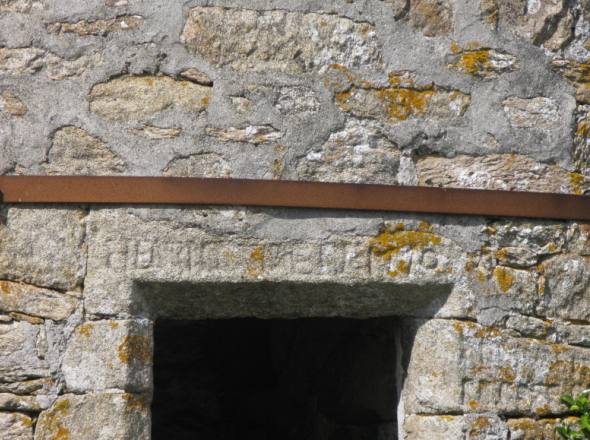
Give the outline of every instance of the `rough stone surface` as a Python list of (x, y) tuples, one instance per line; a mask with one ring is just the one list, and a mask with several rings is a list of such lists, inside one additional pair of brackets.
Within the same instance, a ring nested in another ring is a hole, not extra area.
[(0, 109), (8, 113), (13, 116), (23, 116), (28, 112), (28, 108), (11, 90), (7, 89), (2, 92), (0, 104)]
[(185, 158), (178, 158), (171, 161), (166, 167), (163, 174), (167, 176), (186, 177), (229, 177), (233, 173), (230, 165), (223, 157), (216, 153), (202, 153), (200, 154), (195, 154)]
[(391, 85), (386, 87), (378, 87), (366, 82), (356, 84), (336, 94), (335, 99), (340, 109), (357, 117), (374, 119), (384, 122), (392, 123), (406, 120), (410, 118), (427, 118), (436, 120), (457, 118), (463, 115), (469, 106), (470, 96), (457, 90), (449, 91), (433, 86), (416, 87), (412, 85), (398, 84), (396, 77), (390, 77)]
[(0, 310), (7, 312), (15, 312), (33, 316), (51, 319), (57, 321), (64, 320), (72, 314), (78, 302), (78, 298), (72, 295), (60, 293), (50, 290), (24, 284), (5, 281), (0, 281)]
[(140, 16), (120, 16), (115, 18), (107, 20), (88, 21), (84, 20), (73, 23), (65, 22), (51, 23), (47, 28), (48, 32), (53, 33), (74, 33), (80, 36), (97, 35), (104, 36), (112, 32), (133, 30), (142, 26), (144, 19)]
[[(561, 395), (585, 389), (588, 371), (588, 353), (585, 349), (549, 344), (534, 339), (514, 338), (493, 327), (484, 327), (470, 322), (433, 320), (422, 325), (418, 330), (414, 339), (409, 369), (411, 372), (405, 392), (416, 396), (408, 410), (419, 413), (490, 412), (512, 413), (521, 414), (531, 410), (539, 416), (563, 413), (565, 409), (559, 401)], [(455, 362), (458, 358), (463, 360), (459, 363)]]
[(435, 157), (427, 157), (419, 160), (416, 166), (420, 184), (429, 186), (460, 187), (486, 189), (550, 192), (582, 194), (590, 188), (590, 181), (583, 175), (568, 172), (558, 167), (535, 162), (525, 156), (504, 154), (479, 157), (461, 156), (451, 159)]
[(177, 80), (167, 76), (126, 76), (104, 83), (95, 85), (89, 95), (91, 111), (104, 118), (112, 121), (147, 120), (153, 115), (162, 111), (172, 108), (187, 112), (196, 113), (203, 111), (209, 103), (210, 87), (202, 86), (189, 81)]
[(62, 369), (68, 391), (75, 392), (101, 391), (115, 388), (135, 392), (149, 391), (151, 384), (152, 343), (153, 336), (148, 323), (137, 321), (110, 321), (87, 322), (77, 327), (65, 353)]
[[(333, 359), (324, 365), (349, 365), (358, 375), (325, 374), (320, 382), (335, 388), (317, 401), (339, 404), (338, 388), (362, 397), (363, 406), (319, 417), (320, 407), (309, 406), (323, 438), (350, 438), (463, 440), (556, 439), (552, 428), (565, 420), (560, 394), (584, 390), (590, 381), (590, 303), (590, 225), (586, 222), (225, 206), (80, 206), (6, 206), (0, 209), (0, 437), (46, 440), (148, 439), (151, 400), (160, 390), (151, 381), (152, 327), (165, 320), (279, 319), (289, 327), (308, 318), (388, 319), (394, 323), (391, 357), (378, 359), (392, 367), (382, 379), (364, 374), (369, 357), (350, 354), (352, 361)], [(251, 0), (197, 0), (190, 2), (123, 0), (0, 0), (0, 174), (107, 174), (309, 180), (554, 192), (582, 195), (590, 190), (590, 5), (582, 0)], [(191, 418), (193, 406), (216, 412), (211, 394), (180, 384), (186, 375), (173, 373), (181, 391), (168, 390)], [(278, 410), (290, 407), (279, 399), (252, 396)], [(300, 339), (301, 358), (317, 360), (328, 351), (312, 356)], [(394, 393), (376, 385), (380, 379), (395, 387)], [(275, 349), (281, 360), (289, 344)], [(243, 404), (261, 413), (261, 405)]]
[(503, 102), (504, 110), (508, 118), (511, 125), (516, 128), (526, 128), (549, 129), (555, 126), (558, 120), (558, 109), (554, 101), (548, 98), (538, 97), (539, 98), (526, 99), (515, 97), (511, 97)]
[(0, 412), (0, 432), (2, 433), (3, 439), (10, 440), (33, 440), (33, 420), (28, 416), (24, 414)]
[(108, 440), (118, 439), (125, 440), (148, 440), (150, 436), (149, 411), (149, 403), (145, 396), (123, 393), (96, 393), (92, 394), (81, 395), (67, 394), (62, 396), (46, 411), (42, 412), (38, 419), (35, 431), (35, 440), (53, 440), (62, 438)]
[(409, 0), (409, 20), (414, 27), (418, 29), (426, 36), (431, 37), (449, 35), (453, 30), (453, 21), (454, 17), (453, 4), (453, 0)]
[(207, 127), (206, 132), (209, 135), (218, 138), (223, 141), (242, 142), (251, 143), (257, 145), (271, 143), (277, 141), (282, 137), (281, 133), (271, 126), (248, 126), (250, 127), (241, 128), (231, 127), (226, 129), (213, 127)]
[(73, 290), (81, 283), (85, 267), (85, 258), (83, 246), (84, 230), (84, 211), (77, 209), (58, 209), (52, 208), (32, 209), (3, 208), (0, 229), (0, 278), (18, 280), (41, 286)]
[(574, 10), (573, 3), (565, 0), (484, 0), (481, 4), (483, 16), (487, 22), (503, 29), (508, 29), (525, 38), (533, 43), (554, 51), (562, 48), (573, 39)]
[(0, 323), (0, 341), (2, 342), (0, 346), (0, 379), (4, 382), (13, 382), (33, 378), (37, 378), (49, 376), (50, 372), (48, 363), (42, 359), (38, 350), (37, 340), (41, 331), (41, 327), (37, 325), (33, 325), (24, 321), (19, 322)]
[(48, 162), (44, 168), (49, 175), (90, 175), (94, 174), (101, 175), (120, 174), (126, 170), (126, 163), (119, 157), (102, 141), (84, 130), (77, 127), (65, 127), (58, 130), (53, 137), (53, 142), (48, 157)]
[(367, 23), (358, 23), (344, 17), (311, 13), (286, 12), (278, 10), (268, 11), (213, 7), (196, 7), (191, 10), (182, 33), (181, 39), (189, 49), (214, 65), (231, 67), (238, 70), (263, 70), (270, 69), (296, 73), (317, 69), (335, 63), (358, 67), (373, 64), (379, 64), (381, 52), (373, 26)]
[(517, 66), (517, 62), (515, 57), (509, 54), (486, 48), (470, 49), (463, 50), (457, 48), (453, 51), (453, 56), (450, 57), (450, 62), (449, 67), (470, 75), (483, 78), (493, 78), (498, 76), (503, 73), (513, 71)]
[(311, 180), (345, 182), (364, 182), (371, 181), (375, 183), (392, 184), (398, 183), (397, 175), (399, 170), (400, 152), (396, 145), (388, 140), (379, 129), (369, 124), (358, 121), (349, 121), (342, 131), (331, 134), (327, 142), (318, 149), (314, 149), (300, 159), (297, 167), (298, 177), (302, 180)]

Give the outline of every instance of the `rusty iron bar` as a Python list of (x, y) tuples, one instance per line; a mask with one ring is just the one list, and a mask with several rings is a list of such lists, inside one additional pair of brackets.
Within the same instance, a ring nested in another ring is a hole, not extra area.
[(0, 190), (5, 204), (41, 204), (164, 205), (233, 205), (407, 212), (438, 214), (541, 218), (569, 220), (590, 220), (590, 197), (551, 193), (543, 193), (384, 185), (242, 179), (109, 176), (0, 176)]

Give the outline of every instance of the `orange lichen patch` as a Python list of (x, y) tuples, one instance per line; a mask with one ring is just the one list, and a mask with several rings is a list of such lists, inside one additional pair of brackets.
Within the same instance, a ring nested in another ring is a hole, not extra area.
[(481, 338), (489, 338), (500, 337), (501, 335), (501, 331), (494, 327), (483, 327), (479, 329), (474, 333), (474, 337)]
[(496, 250), (494, 254), (496, 258), (502, 261), (506, 261), (508, 257), (508, 252), (506, 249), (502, 248), (503, 249)]
[(19, 420), (21, 424), (25, 427), (32, 427), (33, 425), (33, 421), (30, 417), (20, 414), (19, 415)]
[(127, 409), (134, 411), (146, 412), (149, 407), (149, 398), (144, 395), (135, 395), (126, 393), (122, 395), (122, 399), (126, 401), (127, 405)]
[(115, 329), (119, 327), (119, 323), (115, 321), (111, 321), (110, 320), (109, 325), (112, 329)]
[(487, 428), (491, 426), (491, 424), (488, 418), (484, 416), (480, 416), (472, 423), (471, 428), (471, 432), (472, 436), (475, 433), (472, 431), (475, 431)]
[(375, 255), (382, 257), (386, 260), (390, 260), (392, 256), (398, 254), (403, 248), (418, 249), (422, 249), (429, 246), (435, 246), (441, 244), (442, 240), (440, 236), (427, 232), (419, 231), (405, 230), (403, 224), (399, 224), (392, 228), (386, 228), (378, 235), (370, 240), (369, 245), (371, 252)]
[(476, 326), (475, 324), (469, 321), (454, 321), (452, 325), (456, 333), (460, 335), (463, 335), (464, 330), (471, 329), (471, 330), (475, 328)]
[(68, 413), (70, 406), (70, 401), (67, 399), (58, 399), (54, 405), (46, 412), (46, 423), (48, 432), (52, 433), (51, 437), (48, 437), (52, 440), (70, 440), (71, 437), (69, 429), (63, 425), (63, 418), (68, 415)]
[(13, 284), (9, 282), (4, 281), (0, 281), (0, 293), (7, 295), (9, 295), (13, 293), (13, 289), (12, 288)]
[(432, 99), (435, 93), (433, 89), (427, 90), (421, 90), (397, 87), (390, 87), (376, 90), (376, 96), (386, 105), (389, 119), (405, 120), (412, 116), (422, 116), (426, 114), (429, 108)]
[(572, 368), (572, 363), (562, 360), (556, 360), (549, 365), (549, 370), (547, 374), (544, 379), (544, 384), (547, 386), (559, 385), (565, 380), (571, 378)]
[(247, 267), (247, 272), (248, 276), (253, 277), (257, 277), (261, 275), (264, 271), (265, 259), (264, 251), (261, 246), (257, 246), (257, 247), (253, 249), (249, 257)]
[(586, 180), (585, 176), (581, 174), (571, 172), (573, 173), (569, 173), (570, 185), (572, 190), (576, 195), (580, 195), (584, 194), (584, 184)]
[(457, 417), (456, 416), (446, 415), (445, 415), (438, 416), (439, 419), (446, 422), (451, 422), (455, 420), (456, 420)]
[(478, 409), (479, 405), (479, 403), (478, 402), (474, 400), (470, 400), (468, 403), (468, 406), (473, 410), (474, 410)]
[(551, 347), (551, 351), (555, 353), (561, 353), (568, 352), (572, 349), (566, 345), (564, 344), (552, 344)]
[(501, 367), (499, 373), (500, 371), (500, 376), (504, 382), (509, 383), (513, 383), (516, 377), (516, 373), (514, 371), (511, 367)]
[(423, 221), (420, 222), (418, 226), (418, 230), (424, 232), (432, 232), (433, 228), (433, 226), (428, 222), (423, 220)]
[(557, 59), (551, 64), (562, 73), (564, 77), (571, 81), (576, 89), (576, 98), (578, 102), (587, 104), (590, 103), (590, 60), (583, 62), (578, 62), (573, 60)]
[(460, 53), (462, 49), (461, 48), (457, 43), (457, 42), (453, 40), (451, 43), (450, 50), (452, 54), (456, 54)]
[(88, 337), (91, 335), (93, 327), (93, 324), (89, 323), (85, 323), (87, 324), (83, 324), (78, 327), (78, 332), (83, 335)]
[(53, 436), (52, 440), (70, 440), (70, 433), (69, 429), (61, 425), (60, 425), (57, 430), (56, 434)]
[(508, 293), (508, 292), (514, 283), (514, 276), (511, 270), (507, 268), (500, 266), (496, 266), (493, 272), (493, 276), (496, 282), (500, 289), (504, 293)]
[(590, 133), (590, 124), (587, 120), (583, 120), (578, 123), (578, 125), (576, 131), (576, 136), (587, 138), (589, 133)]
[(202, 105), (207, 106), (209, 105), (210, 100), (209, 96), (204, 96), (203, 98), (202, 96), (201, 103)]
[(151, 361), (152, 355), (151, 347), (149, 339), (145, 336), (139, 335), (129, 335), (124, 337), (124, 338), (117, 350), (119, 359), (122, 363), (127, 364), (133, 361), (147, 364)]
[[(470, 75), (478, 75), (483, 71), (488, 70), (493, 67), (490, 55), (490, 49), (482, 49), (478, 50), (471, 50), (463, 51), (456, 62), (449, 65), (449, 67), (456, 68)], [(453, 47), (450, 48), (453, 53), (458, 53), (453, 51)]]
[(535, 408), (534, 411), (537, 415), (541, 415), (550, 413), (551, 410), (549, 405), (547, 404), (543, 405), (543, 406)]
[(406, 71), (401, 71), (399, 72), (390, 72), (388, 75), (388, 81), (391, 86), (406, 87), (414, 87), (415, 81), (414, 75), (410, 72)]
[(393, 277), (397, 276), (401, 274), (405, 274), (409, 273), (410, 269), (410, 265), (404, 260), (399, 260), (396, 265), (396, 269), (392, 271), (389, 271), (388, 274), (389, 276)]
[(476, 272), (476, 276), (477, 280), (481, 283), (483, 283), (487, 282), (488, 276), (484, 269), (478, 268), (478, 269)]
[(470, 258), (466, 261), (464, 268), (466, 272), (471, 272), (475, 269), (475, 265), (474, 261)]
[(275, 159), (271, 167), (271, 171), (273, 179), (280, 179), (283, 173), (285, 166), (285, 162), (281, 159)]

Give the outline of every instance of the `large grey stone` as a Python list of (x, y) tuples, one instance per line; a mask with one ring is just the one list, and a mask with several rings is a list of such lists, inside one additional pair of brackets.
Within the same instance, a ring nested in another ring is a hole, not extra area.
[(73, 208), (27, 208), (5, 207), (0, 225), (0, 278), (22, 281), (37, 285), (67, 290), (73, 290), (81, 283), (85, 267), (85, 256), (83, 243), (84, 235), (84, 218), (85, 214), (82, 210)]
[(147, 391), (151, 389), (151, 376), (153, 336), (150, 323), (146, 321), (94, 321), (86, 322), (78, 326), (69, 342), (63, 359), (62, 370), (68, 391), (75, 392), (101, 391), (115, 388), (128, 391), (137, 392)]
[(381, 52), (374, 27), (365, 22), (359, 23), (344, 17), (314, 13), (287, 12), (283, 10), (263, 11), (237, 8), (205, 7), (200, 6), (191, 9), (182, 33), (181, 39), (190, 50), (215, 65), (228, 66), (240, 70), (254, 70), (261, 71), (269, 69), (297, 73), (318, 69), (335, 63), (351, 67), (379, 66), (381, 59)]

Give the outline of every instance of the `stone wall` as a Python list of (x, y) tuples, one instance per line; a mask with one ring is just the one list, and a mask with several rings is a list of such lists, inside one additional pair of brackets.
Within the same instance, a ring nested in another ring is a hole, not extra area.
[[(404, 184), (585, 194), (590, 186), (590, 6), (582, 0), (196, 0), (185, 2), (154, 0), (0, 0), (0, 174), (97, 174), (235, 177)], [(0, 214), (0, 438), (9, 440), (150, 439), (154, 321), (159, 317), (188, 319), (400, 316), (400, 394), (396, 412), (400, 439), (554, 439), (553, 428), (565, 414), (558, 396), (587, 388), (590, 382), (590, 223), (238, 207), (1, 207)]]

